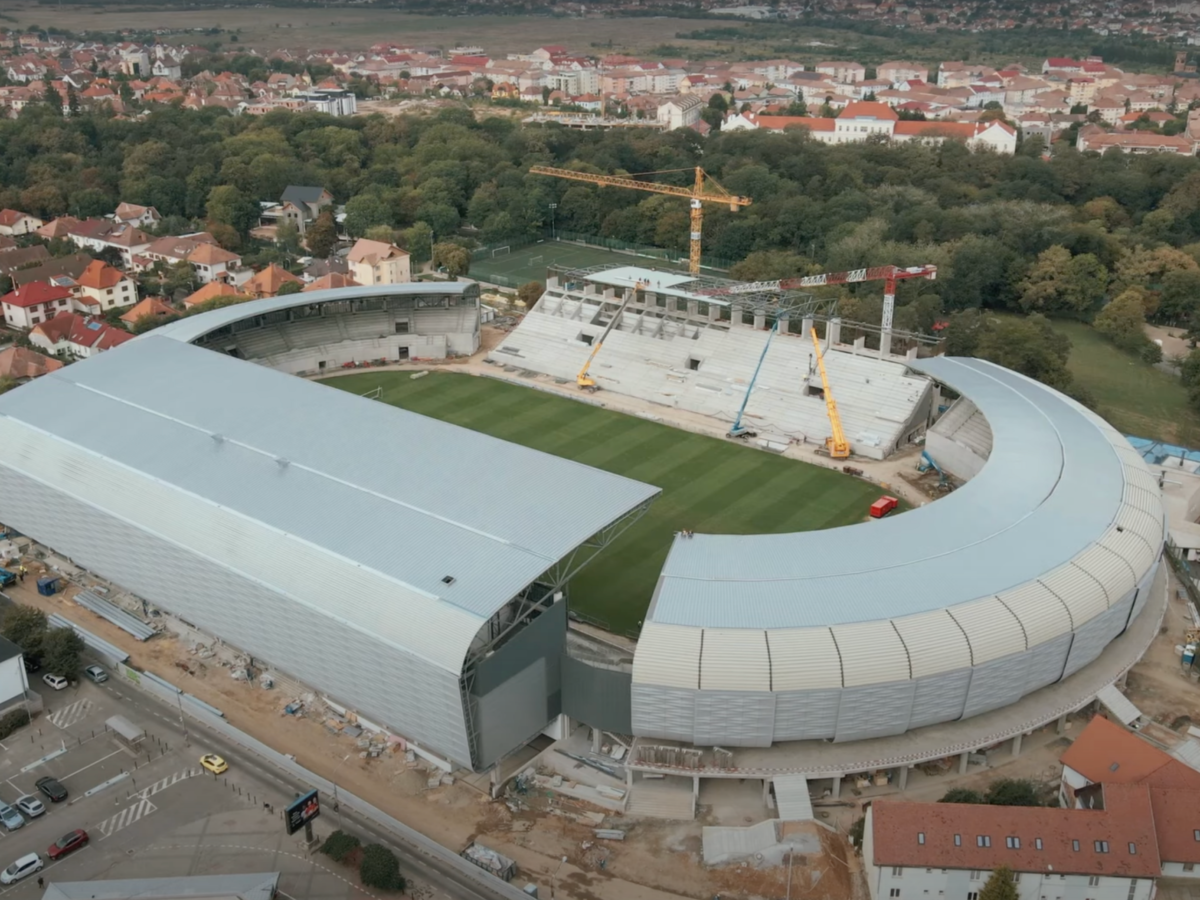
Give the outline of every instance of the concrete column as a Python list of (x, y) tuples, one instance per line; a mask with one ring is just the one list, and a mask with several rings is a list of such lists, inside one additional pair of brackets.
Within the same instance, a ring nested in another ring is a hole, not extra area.
[(669, 312), (676, 312), (678, 305), (678, 298), (669, 295), (666, 299), (666, 310)]
[(905, 355), (905, 359), (910, 362), (917, 360), (918, 356), (918, 347), (912, 347), (907, 351)]
[(557, 289), (560, 285), (560, 281), (558, 276), (551, 276), (547, 278), (546, 289), (548, 290)]
[(692, 300), (687, 301), (687, 312), (689, 317), (698, 317), (698, 301)]
[(832, 799), (837, 799), (840, 797), (840, 793), (843, 777), (842, 775), (833, 776), (831, 793)]
[(809, 338), (812, 327), (813, 327), (814, 321), (812, 317), (804, 317), (802, 320), (801, 331), (802, 335), (807, 339)]
[(969, 751), (965, 751), (960, 755), (959, 762), (959, 774), (966, 774), (968, 768), (969, 758)]
[(1023, 737), (1023, 734), (1019, 734), (1014, 737), (1012, 744), (1012, 756), (1016, 757), (1020, 755)]
[(1064, 733), (1066, 729), (1067, 719), (1067, 714), (1063, 714), (1057, 721), (1056, 726), (1056, 733), (1060, 735)]
[(841, 330), (842, 322), (840, 318), (833, 318), (827, 324), (827, 346), (832, 346), (841, 343)]
[(615, 302), (616, 293), (615, 289), (610, 287), (611, 288), (605, 288), (602, 295), (605, 300)]
[(861, 336), (856, 338), (853, 345), (853, 350), (856, 356), (857, 354), (865, 352), (865, 336)]
[(602, 733), (600, 729), (596, 728), (591, 728), (591, 750), (595, 753), (599, 753), (601, 748)]
[(720, 320), (723, 308), (715, 304), (710, 304), (708, 310), (708, 320), (711, 322), (716, 322)]
[(891, 351), (892, 332), (888, 331), (881, 332), (880, 341), (880, 359), (890, 355)]
[(762, 797), (763, 805), (770, 808), (770, 791), (771, 779), (764, 778), (762, 782)]
[(700, 785), (700, 775), (693, 775), (693, 804), (698, 800)]
[(898, 784), (901, 791), (905, 790), (907, 786), (909, 767), (906, 765), (898, 767)]
[(626, 779), (627, 793), (632, 790), (634, 777), (634, 773), (632, 769), (626, 766)]
[(755, 313), (753, 320), (753, 327), (757, 330), (766, 330), (765, 322), (766, 318), (765, 314)]

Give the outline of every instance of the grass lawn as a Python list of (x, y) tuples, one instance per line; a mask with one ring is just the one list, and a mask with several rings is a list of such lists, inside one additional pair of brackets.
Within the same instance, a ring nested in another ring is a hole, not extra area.
[(1098, 412), (1123, 433), (1200, 449), (1200, 415), (1188, 405), (1186, 391), (1177, 377), (1167, 374), (1116, 348), (1088, 325), (1080, 322), (1056, 321), (1053, 327), (1071, 337), (1072, 347), (1068, 367), (1078, 383), (1089, 390), (1097, 401)]
[[(486, 378), (437, 371), (414, 381), (410, 372), (371, 372), (327, 379), (326, 385), (361, 394), (381, 387), (383, 402), (661, 487), (663, 492), (644, 517), (572, 581), (571, 607), (621, 633), (635, 629), (645, 612), (674, 533), (685, 528), (701, 532), (770, 533), (829, 528), (864, 520), (870, 503), (880, 495), (879, 488), (840, 473), (541, 392)], [(497, 473), (496, 492), (503, 492), (502, 473)]]

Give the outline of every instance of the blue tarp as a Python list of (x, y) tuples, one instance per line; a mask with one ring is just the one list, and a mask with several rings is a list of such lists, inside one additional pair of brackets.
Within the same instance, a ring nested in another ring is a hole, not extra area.
[(1161, 464), (1169, 457), (1175, 457), (1194, 462), (1200, 463), (1200, 450), (1195, 450), (1135, 436), (1125, 435), (1126, 439), (1142, 456), (1145, 461), (1150, 464)]

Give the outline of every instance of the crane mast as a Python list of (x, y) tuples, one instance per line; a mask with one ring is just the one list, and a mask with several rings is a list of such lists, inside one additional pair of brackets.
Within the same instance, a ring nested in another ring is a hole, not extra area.
[[(691, 188), (647, 182), (624, 176), (599, 175), (552, 167), (536, 165), (529, 168), (530, 173), (606, 186), (618, 187), (688, 198), (690, 202), (689, 271), (694, 277), (700, 275), (703, 219), (703, 203), (727, 204), (732, 212), (753, 203), (750, 198), (737, 196), (727, 191), (699, 166), (694, 168), (694, 182)], [(669, 170), (665, 172), (644, 173), (651, 175), (668, 174), (672, 171), (692, 171), (688, 170)]]
[(851, 455), (850, 445), (845, 436), (837, 406), (830, 387), (819, 338), (815, 327), (810, 329), (822, 383), (826, 407), (831, 426), (832, 434), (826, 441), (826, 446), (831, 457), (835, 459), (845, 459)]

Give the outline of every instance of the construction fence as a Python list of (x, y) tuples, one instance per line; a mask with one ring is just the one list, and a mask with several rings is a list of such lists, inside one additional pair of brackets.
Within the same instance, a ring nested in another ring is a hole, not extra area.
[[(604, 265), (643, 265), (685, 273), (688, 269), (688, 255), (673, 251), (597, 236), (558, 231), (555, 236), (496, 243), (473, 250), (469, 276), (479, 281), (514, 290), (531, 281), (545, 282), (549, 268), (587, 268)], [(702, 261), (704, 269), (711, 273), (725, 271), (732, 265), (732, 261), (706, 255)]]

